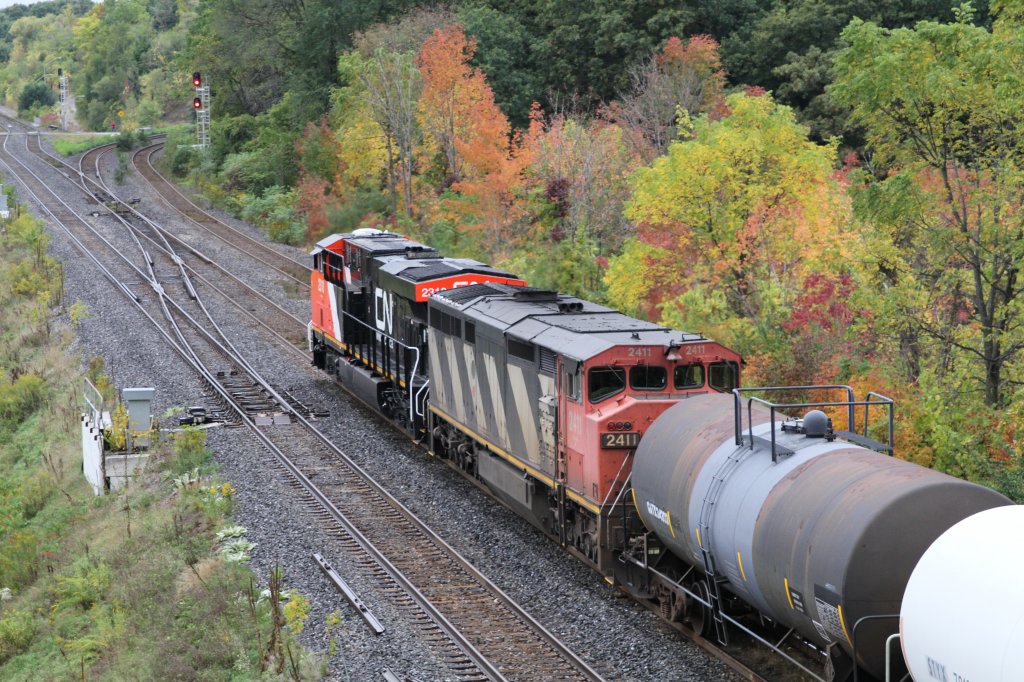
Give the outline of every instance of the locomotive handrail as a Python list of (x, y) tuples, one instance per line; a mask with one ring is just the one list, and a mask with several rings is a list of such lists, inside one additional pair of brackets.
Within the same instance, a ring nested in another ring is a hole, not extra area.
[[(604, 509), (615, 488), (615, 484), (619, 482), (619, 478), (625, 469), (627, 463), (635, 453), (635, 450), (629, 450), (623, 460), (616, 474), (604, 498), (601, 503), (600, 508)], [(616, 496), (616, 501), (621, 497), (622, 491), (626, 488), (626, 484), (629, 480), (629, 476), (628, 474)]]
[(758, 396), (747, 396), (747, 439), (752, 450), (755, 442), (752, 419), (752, 407), (755, 402), (768, 408), (770, 412), (770, 444), (773, 463), (777, 463), (779, 457), (776, 440), (776, 411), (780, 409), (793, 409), (815, 407), (847, 407), (848, 426), (847, 433), (856, 437), (855, 424), (855, 408), (864, 405), (865, 412), (864, 438), (868, 438), (867, 433), (867, 419), (869, 407), (873, 405), (886, 406), (888, 410), (888, 438), (887, 449), (892, 453), (894, 440), (894, 403), (892, 399), (872, 391), (867, 393), (865, 401), (855, 401), (852, 387), (845, 385), (809, 385), (805, 386), (735, 388), (732, 392), (734, 397), (735, 444), (739, 446), (744, 445), (742, 406), (741, 398), (743, 393), (752, 392), (771, 392), (797, 390), (846, 390), (848, 399), (844, 401), (809, 402), (795, 403), (774, 403)]
[[(370, 325), (364, 321), (359, 319), (350, 313), (343, 311), (341, 315), (366, 328), (373, 334), (377, 334), (390, 340), (399, 346), (414, 353), (415, 357), (412, 370), (407, 381), (407, 386), (409, 398), (409, 421), (410, 425), (415, 424), (415, 400), (419, 395), (419, 393), (414, 394), (413, 390), (414, 386), (414, 377), (419, 365), (420, 357), (420, 352), (419, 348), (405, 344), (392, 336)], [(375, 357), (370, 359), (375, 362), (378, 359)]]
[(425, 417), (426, 413), (425, 405), (426, 401), (426, 397), (425, 394), (429, 387), (430, 383), (429, 379), (427, 379), (416, 393), (414, 403), (416, 406), (416, 416)]

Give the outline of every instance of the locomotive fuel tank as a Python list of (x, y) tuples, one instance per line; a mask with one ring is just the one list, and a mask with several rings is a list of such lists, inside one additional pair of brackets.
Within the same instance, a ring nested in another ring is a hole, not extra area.
[[(751, 422), (754, 443), (736, 444), (736, 415), (732, 395), (704, 394), (689, 397), (663, 413), (644, 434), (636, 453), (632, 476), (635, 504), (644, 524), (680, 558), (703, 569), (708, 551), (717, 575), (727, 580), (723, 587), (774, 619), (823, 647), (836, 642), (853, 658), (853, 626), (864, 616), (897, 614), (910, 573), (931, 543), (952, 525), (977, 512), (1012, 503), (995, 491), (847, 442), (782, 431), (779, 421), (773, 427), (780, 455), (775, 463), (768, 443), (773, 430), (769, 411), (755, 404), (748, 423), (744, 406), (744, 438)], [(857, 663), (871, 675), (883, 678), (885, 639), (897, 623), (871, 620), (857, 629)]]
[(1009, 682), (1024, 679), (1024, 622), (1020, 610), (1024, 602), (1024, 585), (1019, 570), (1024, 561), (1024, 506), (1009, 506), (980, 512), (958, 523), (941, 535), (924, 554), (911, 575), (901, 607), (900, 632), (904, 657), (915, 680), (945, 679), (951, 682)]

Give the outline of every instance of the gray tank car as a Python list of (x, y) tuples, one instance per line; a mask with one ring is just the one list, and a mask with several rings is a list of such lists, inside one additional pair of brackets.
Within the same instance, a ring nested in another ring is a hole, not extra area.
[[(806, 423), (776, 421), (768, 408), (754, 404), (749, 412), (733, 396), (706, 394), (692, 396), (662, 414), (646, 432), (637, 451), (632, 477), (635, 505), (643, 523), (676, 556), (700, 570), (695, 592), (715, 610), (731, 593), (767, 617), (801, 634), (807, 641), (829, 652), (832, 679), (844, 679), (857, 661), (862, 678), (884, 678), (885, 639), (897, 626), (888, 616), (898, 613), (909, 576), (923, 553), (945, 530), (976, 512), (1012, 503), (1009, 499), (989, 489), (876, 452), (852, 441), (874, 442), (845, 431), (846, 440), (838, 440), (820, 412)], [(711, 620), (721, 626), (720, 612)]]

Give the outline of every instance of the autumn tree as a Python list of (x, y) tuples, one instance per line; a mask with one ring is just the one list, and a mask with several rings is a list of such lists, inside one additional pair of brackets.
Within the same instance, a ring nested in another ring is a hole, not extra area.
[(607, 279), (611, 301), (627, 309), (649, 311), (670, 324), (710, 334), (746, 353), (755, 353), (785, 342), (779, 333), (807, 274), (825, 269), (834, 261), (846, 208), (839, 188), (831, 177), (835, 149), (809, 142), (806, 129), (796, 123), (793, 112), (765, 95), (736, 94), (727, 98), (728, 115), (718, 120), (706, 115), (696, 118), (686, 138), (670, 145), (667, 154), (632, 175), (633, 194), (626, 207), (626, 215), (638, 224), (638, 239), (627, 243), (622, 255), (612, 260)]
[(647, 163), (665, 152), (669, 144), (677, 136), (677, 119), (682, 111), (692, 116), (712, 111), (723, 105), (725, 78), (718, 55), (718, 43), (709, 36), (696, 36), (685, 42), (676, 37), (669, 38), (662, 50), (630, 72), (632, 87), (613, 110), (614, 116), (626, 126), (633, 144), (639, 149)]
[(435, 146), (443, 175), (439, 189), (450, 188), (456, 193), (443, 201), (445, 210), (465, 231), (477, 234), (477, 244), (483, 247), (479, 255), (490, 258), (504, 254), (507, 248), (507, 232), (523, 214), (515, 199), (524, 162), (518, 137), (512, 133), (508, 120), (497, 106), (484, 74), (470, 64), (475, 52), (475, 40), (467, 38), (460, 25), (452, 25), (436, 31), (426, 40), (417, 58), (424, 85), (420, 99), (420, 120)]
[(357, 80), (365, 96), (370, 115), (379, 128), (387, 159), (388, 185), (392, 195), (392, 213), (398, 215), (400, 207), (409, 216), (414, 202), (413, 193), (413, 169), (415, 161), (415, 152), (421, 136), (421, 129), (417, 118), (422, 81), (412, 53), (390, 52), (383, 48), (376, 48), (368, 57), (355, 53), (345, 55), (340, 62), (342, 71), (351, 79)]
[(476, 51), (475, 39), (468, 39), (459, 25), (450, 25), (433, 33), (424, 43), (417, 58), (424, 85), (420, 103), (420, 111), (425, 128), (430, 132), (441, 152), (449, 184), (461, 180), (464, 172), (465, 152), (471, 147), (475, 147), (477, 162), (489, 165), (507, 153), (507, 139), (510, 132), (508, 121), (494, 103), (493, 94), (482, 72), (469, 65)]
[(1024, 342), (1022, 326), (1024, 241), (1020, 187), (1024, 186), (1024, 84), (1018, 76), (1024, 68), (1024, 31), (1020, 24), (998, 19), (992, 31), (973, 25), (969, 6), (962, 7), (954, 24), (922, 22), (912, 29), (889, 30), (854, 20), (843, 35), (849, 46), (838, 55), (833, 98), (851, 107), (854, 118), (867, 129), (874, 166), (893, 169), (865, 185), (871, 201), (862, 203), (864, 216), (878, 226), (876, 259), (879, 276), (895, 297), (891, 305), (900, 319), (912, 324), (931, 363), (951, 386), (979, 387), (988, 406), (1005, 405), (1008, 389), (1019, 376), (1017, 369)]

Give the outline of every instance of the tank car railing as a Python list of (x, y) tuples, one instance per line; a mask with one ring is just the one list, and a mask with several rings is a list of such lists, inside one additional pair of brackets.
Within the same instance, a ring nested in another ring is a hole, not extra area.
[[(858, 655), (858, 630), (863, 623), (867, 622), (885, 620), (899, 620), (901, 614), (877, 614), (860, 617), (853, 626), (851, 640), (853, 663), (853, 671), (852, 682), (858, 682), (859, 678), (858, 672), (860, 667), (857, 665)], [(893, 637), (899, 638), (898, 632), (887, 637), (886, 646), (886, 661), (885, 666), (886, 682), (891, 682), (891, 672), (890, 643)]]
[[(720, 612), (723, 620), (740, 631), (762, 644), (818, 682), (827, 682), (825, 678), (785, 651), (781, 646), (790, 635), (794, 634), (791, 629), (777, 644), (746, 625), (723, 610)], [(710, 611), (712, 604), (684, 585), (663, 572), (648, 565), (642, 564), (633, 557), (627, 557), (633, 562), (640, 565), (664, 582), (683, 592), (692, 600)]]
[[(371, 368), (378, 362), (382, 362), (386, 373), (392, 373), (395, 379), (405, 381), (409, 399), (409, 426), (415, 424), (415, 415), (424, 416), (416, 408), (416, 400), (426, 387), (420, 387), (420, 392), (414, 392), (414, 379), (418, 370), (421, 358), (420, 349), (406, 344), (347, 312), (342, 312), (343, 318), (351, 321), (363, 328), (364, 337), (371, 340), (358, 342), (360, 356), (370, 355), (361, 359), (370, 364)], [(382, 343), (382, 354), (378, 357), (375, 340), (379, 337), (386, 339), (396, 346), (400, 347), (412, 356), (412, 361), (406, 358), (404, 375), (402, 375), (403, 366), (401, 353), (394, 353), (394, 367), (392, 367), (391, 344)], [(368, 355), (364, 351), (364, 345), (370, 349)]]
[(732, 392), (734, 398), (735, 444), (739, 446), (744, 445), (742, 398), (744, 393), (757, 392), (772, 392), (802, 390), (845, 390), (847, 395), (847, 401), (804, 402), (800, 403), (774, 403), (758, 396), (747, 396), (747, 440), (752, 450), (756, 440), (753, 434), (752, 407), (755, 402), (770, 409), (770, 444), (773, 463), (777, 463), (779, 455), (776, 434), (776, 412), (780, 410), (831, 407), (847, 407), (848, 429), (839, 435), (857, 437), (855, 426), (855, 411), (857, 407), (864, 406), (864, 433), (863, 438), (866, 442), (871, 440), (868, 436), (868, 411), (871, 406), (886, 406), (888, 415), (888, 442), (883, 447), (892, 454), (894, 439), (894, 400), (872, 391), (868, 393), (865, 401), (855, 401), (853, 388), (846, 385), (810, 385), (802, 386), (734, 388)]

